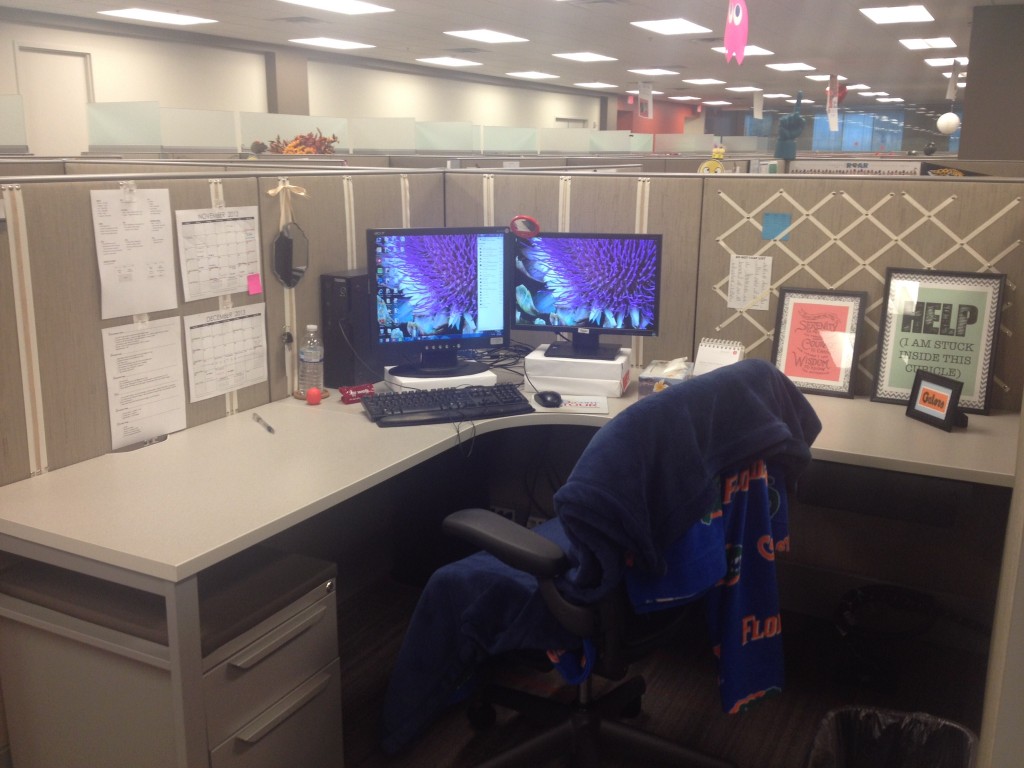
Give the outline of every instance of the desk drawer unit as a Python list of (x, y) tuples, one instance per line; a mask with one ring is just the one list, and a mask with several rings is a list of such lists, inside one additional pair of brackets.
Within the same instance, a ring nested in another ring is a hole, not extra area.
[(341, 768), (343, 762), (340, 720), (340, 661), (336, 659), (245, 725), (223, 743), (213, 748), (211, 755), (211, 768), (282, 768), (293, 766), (305, 768)]
[[(0, 683), (6, 703), (12, 760), (18, 768), (177, 768), (174, 708), (176, 689), (172, 681), (163, 598), (35, 561), (16, 559), (0, 568)], [(343, 762), (334, 565), (310, 557), (254, 550), (201, 573), (198, 589), (202, 679), (194, 679), (204, 716), (203, 731), (190, 736), (207, 746), (211, 768), (338, 768)]]
[(231, 657), (204, 674), (204, 695), (206, 707), (208, 738), (211, 746), (218, 745), (295, 688), (297, 681), (307, 681), (338, 657), (334, 594), (328, 594), (313, 604), (258, 637)]

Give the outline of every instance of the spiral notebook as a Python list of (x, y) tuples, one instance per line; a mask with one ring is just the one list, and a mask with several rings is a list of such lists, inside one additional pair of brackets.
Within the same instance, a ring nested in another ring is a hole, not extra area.
[(708, 338), (702, 338), (697, 351), (694, 363), (693, 375), (695, 376), (738, 361), (743, 359), (745, 350), (741, 342), (737, 341)]

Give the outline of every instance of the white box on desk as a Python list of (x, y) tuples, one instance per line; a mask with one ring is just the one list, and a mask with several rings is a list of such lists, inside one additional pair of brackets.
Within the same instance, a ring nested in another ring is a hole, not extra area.
[(541, 345), (524, 359), (528, 384), (537, 390), (553, 390), (566, 394), (620, 396), (627, 390), (631, 379), (631, 349), (626, 347), (620, 348), (615, 360), (599, 360), (553, 357), (544, 357), (549, 345)]

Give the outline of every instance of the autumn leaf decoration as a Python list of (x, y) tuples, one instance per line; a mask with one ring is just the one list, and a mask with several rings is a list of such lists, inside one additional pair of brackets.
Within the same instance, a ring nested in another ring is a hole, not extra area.
[(334, 145), (338, 140), (336, 135), (325, 137), (319, 128), (315, 133), (300, 134), (289, 140), (284, 140), (279, 136), (270, 142), (268, 150), (272, 154), (299, 155), (334, 154)]

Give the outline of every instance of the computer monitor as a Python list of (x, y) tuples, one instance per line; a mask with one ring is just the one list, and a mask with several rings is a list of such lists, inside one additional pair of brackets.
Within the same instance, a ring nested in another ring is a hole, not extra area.
[(529, 238), (516, 238), (513, 274), (514, 293), (513, 330), (546, 330), (571, 335), (571, 343), (551, 343), (544, 354), (548, 356), (593, 359), (615, 359), (619, 344), (600, 344), (600, 335), (651, 336), (658, 334), (662, 238), (661, 234), (612, 234), (548, 232)]
[(487, 369), (485, 365), (459, 356), (463, 350), (491, 349), (509, 344), (509, 281), (508, 272), (513, 236), (506, 227), (476, 227), (468, 228), (380, 228), (367, 230), (368, 270), (376, 297), (374, 314), (371, 319), (379, 363), (393, 365), (390, 375), (415, 378), (467, 376)]

